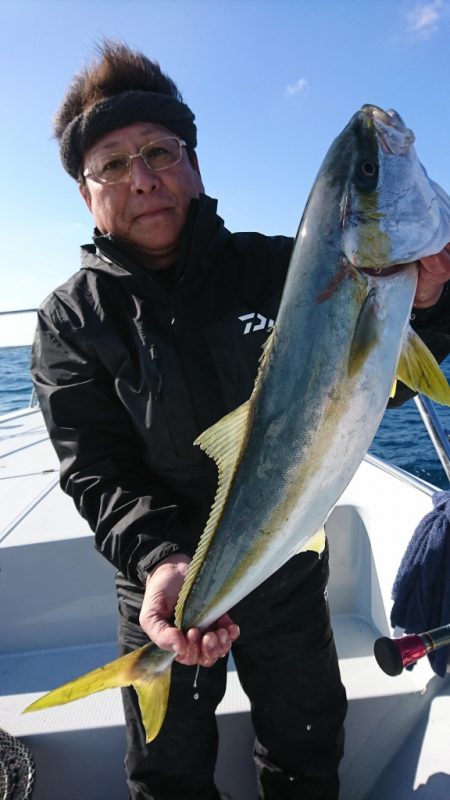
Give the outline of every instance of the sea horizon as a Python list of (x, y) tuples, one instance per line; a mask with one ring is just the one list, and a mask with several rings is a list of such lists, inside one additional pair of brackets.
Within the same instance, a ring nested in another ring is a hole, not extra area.
[[(413, 400), (409, 400), (402, 407), (387, 409), (368, 452), (419, 477), (437, 487), (445, 490), (450, 489), (449, 482)], [(31, 397), (32, 389), (29, 367), (31, 351), (31, 347), (0, 348), (0, 416), (28, 406)], [(442, 424), (446, 430), (450, 429), (450, 409), (436, 405), (436, 409)], [(450, 355), (441, 365), (446, 377), (450, 380)]]

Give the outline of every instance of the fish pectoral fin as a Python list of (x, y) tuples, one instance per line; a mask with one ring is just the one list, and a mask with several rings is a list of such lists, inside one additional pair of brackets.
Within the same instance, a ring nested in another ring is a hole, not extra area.
[(358, 372), (365, 362), (369, 354), (379, 341), (381, 320), (379, 316), (378, 305), (375, 288), (371, 288), (361, 308), (355, 327), (353, 338), (351, 343), (348, 364), (348, 374), (351, 378)]
[(321, 554), (325, 550), (326, 538), (325, 529), (326, 528), (322, 527), (300, 548), (298, 552), (301, 553), (311, 551)]
[(438, 363), (428, 348), (415, 332), (410, 327), (407, 331), (397, 367), (397, 378), (414, 391), (424, 394), (440, 404), (450, 405), (450, 387)]
[(143, 723), (146, 735), (146, 742), (148, 743), (154, 740), (158, 734), (163, 724), (167, 709), (171, 677), (171, 666), (168, 669), (156, 674), (149, 679), (136, 681), (135, 679), (132, 684), (138, 696), (138, 700)]

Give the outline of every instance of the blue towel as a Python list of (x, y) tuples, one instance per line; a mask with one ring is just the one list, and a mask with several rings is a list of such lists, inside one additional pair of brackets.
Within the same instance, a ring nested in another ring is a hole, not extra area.
[[(407, 633), (420, 633), (450, 623), (450, 492), (441, 491), (434, 494), (432, 498), (434, 509), (426, 515), (417, 527), (405, 552), (393, 586), (393, 597), (394, 603), (391, 613), (391, 625), (404, 628)], [(430, 654), (429, 659), (433, 670), (442, 678), (446, 673), (449, 648), (445, 647)]]

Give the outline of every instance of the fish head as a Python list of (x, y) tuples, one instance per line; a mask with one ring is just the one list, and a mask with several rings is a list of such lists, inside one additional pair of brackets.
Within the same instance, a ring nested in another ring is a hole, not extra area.
[(333, 167), (328, 158), (328, 168), (340, 183), (340, 221), (342, 254), (356, 268), (382, 270), (397, 265), (413, 262), (425, 256), (440, 252), (450, 239), (450, 199), (440, 187), (430, 179), (418, 158), (414, 146), (414, 135), (395, 110), (386, 111), (374, 105), (364, 105), (352, 118), (341, 134), (334, 142), (329, 155), (340, 162)]

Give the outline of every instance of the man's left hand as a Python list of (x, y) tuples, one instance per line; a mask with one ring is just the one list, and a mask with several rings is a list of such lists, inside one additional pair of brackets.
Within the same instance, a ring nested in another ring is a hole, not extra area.
[(428, 308), (437, 303), (441, 295), (445, 283), (450, 280), (450, 242), (441, 252), (435, 255), (424, 257), (419, 263), (419, 275), (416, 293), (414, 303), (414, 307), (420, 309)]

